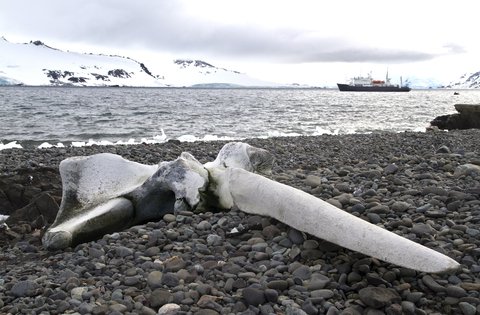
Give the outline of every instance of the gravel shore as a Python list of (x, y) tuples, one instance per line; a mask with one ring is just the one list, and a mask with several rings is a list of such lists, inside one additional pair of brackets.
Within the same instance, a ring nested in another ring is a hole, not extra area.
[[(46, 251), (39, 240), (49, 220), (47, 212), (36, 218), (16, 221), (0, 230), (0, 314), (330, 314), (480, 314), (480, 174), (474, 166), (480, 164), (480, 130), (416, 133), (378, 133), (367, 135), (351, 135), (257, 139), (244, 140), (249, 144), (269, 150), (277, 159), (271, 178), (310, 193), (372, 223), (448, 255), (461, 264), (462, 269), (450, 274), (427, 274), (395, 266), (334, 245), (292, 229), (276, 220), (235, 211), (197, 214), (187, 211), (174, 215), (166, 215), (163, 220), (133, 227), (63, 251)], [(175, 159), (183, 151), (191, 152), (201, 163), (213, 160), (225, 142), (185, 143), (171, 141), (156, 145), (116, 146), (0, 151), (0, 214), (14, 214), (18, 208), (39, 209), (57, 207), (61, 199), (61, 184), (57, 165), (66, 157), (104, 152), (116, 153), (130, 160), (148, 164)], [(466, 172), (460, 172), (462, 165), (474, 165)], [(232, 229), (241, 227), (241, 233), (230, 233)]]

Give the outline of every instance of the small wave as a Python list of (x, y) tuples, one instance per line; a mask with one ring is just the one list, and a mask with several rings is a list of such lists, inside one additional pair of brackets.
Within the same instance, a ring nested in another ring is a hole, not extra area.
[(89, 146), (96, 145), (100, 145), (104, 146), (109, 145), (127, 145), (150, 144), (154, 144), (163, 143), (169, 140), (165, 133), (163, 129), (161, 129), (161, 135), (156, 135), (150, 138), (143, 137), (138, 141), (133, 138), (128, 139), (127, 141), (121, 140), (114, 142), (106, 140), (95, 140), (91, 139), (87, 142), (82, 141), (78, 141), (72, 142), (72, 146), (77, 147)]
[(304, 135), (299, 133), (294, 132), (290, 132), (272, 131), (268, 131), (267, 133), (267, 137), (265, 138), (276, 137), (296, 137)]
[(341, 130), (339, 129), (341, 128), (330, 129), (319, 127), (317, 126), (315, 130), (312, 135), (314, 136), (325, 135), (330, 135), (349, 134), (353, 134), (358, 133), (358, 131), (352, 128), (345, 128)]
[(176, 139), (182, 142), (188, 142), (207, 141), (217, 141), (224, 140), (226, 141), (241, 140), (238, 138), (226, 136), (206, 135), (202, 138), (197, 137), (193, 135), (183, 135), (179, 137)]
[(22, 149), (23, 147), (15, 141), (11, 141), (11, 142), (4, 144), (1, 141), (0, 144), (0, 151), (6, 149)]
[(7, 220), (9, 216), (7, 215), (1, 215), (0, 213), (0, 223), (2, 223)]
[(44, 142), (38, 146), (39, 149), (50, 148), (60, 148), (65, 147), (63, 143), (60, 142), (55, 145), (53, 145), (48, 142)]

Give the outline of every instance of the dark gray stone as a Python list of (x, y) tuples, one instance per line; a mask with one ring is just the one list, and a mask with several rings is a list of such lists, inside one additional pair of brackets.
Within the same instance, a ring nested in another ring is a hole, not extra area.
[(288, 282), (285, 280), (273, 280), (269, 282), (268, 281), (267, 286), (268, 288), (280, 291), (286, 290), (289, 286)]
[(311, 272), (309, 267), (304, 265), (301, 266), (293, 271), (292, 275), (293, 277), (297, 277), (303, 280), (306, 280), (310, 278), (311, 276)]
[(446, 291), (445, 287), (442, 286), (432, 278), (433, 277), (429, 275), (425, 275), (424, 277), (423, 275), (422, 281), (426, 286), (435, 292), (444, 292)]
[(478, 314), (477, 311), (477, 307), (467, 302), (461, 302), (460, 301), (459, 306), (461, 310), (464, 315), (473, 315)]
[(377, 309), (382, 308), (391, 304), (396, 303), (401, 303), (401, 298), (395, 290), (379, 287), (367, 287), (359, 290), (359, 297), (362, 302), (371, 307)]
[(167, 272), (168, 273), (164, 273), (161, 280), (161, 283), (170, 287), (174, 287), (178, 285), (179, 283), (179, 279), (177, 275), (175, 273)]
[(153, 271), (148, 274), (147, 281), (148, 286), (153, 290), (157, 288), (163, 287), (162, 286), (162, 281), (163, 273), (159, 271)]
[(263, 290), (255, 288), (249, 287), (243, 289), (242, 293), (243, 297), (248, 305), (258, 306), (264, 304), (266, 300), (265, 295)]
[(450, 285), (446, 287), (446, 293), (447, 295), (452, 297), (461, 298), (467, 296), (467, 292), (463, 288), (459, 286)]
[(125, 257), (128, 256), (133, 255), (133, 250), (124, 246), (119, 246), (115, 248), (115, 252), (117, 256), (121, 257)]
[(276, 303), (278, 299), (279, 295), (278, 291), (273, 289), (266, 289), (264, 292), (266, 300), (269, 302)]
[(40, 287), (36, 282), (29, 280), (23, 280), (25, 281), (20, 281), (14, 284), (12, 288), (11, 289), (11, 294), (16, 297), (28, 297), (35, 296), (40, 288)]
[(290, 228), (287, 233), (288, 237), (292, 242), (294, 244), (295, 244), (299, 245), (303, 243), (305, 239), (303, 233), (295, 229), (291, 228)]

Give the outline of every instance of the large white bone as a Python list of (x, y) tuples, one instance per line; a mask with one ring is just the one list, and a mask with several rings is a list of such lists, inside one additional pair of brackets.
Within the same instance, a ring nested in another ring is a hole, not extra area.
[(45, 233), (42, 240), (44, 246), (50, 249), (59, 249), (68, 247), (80, 242), (94, 239), (105, 234), (124, 229), (134, 224), (161, 219), (165, 214), (174, 212), (176, 208), (185, 206), (189, 208), (195, 207), (201, 200), (201, 194), (206, 190), (208, 182), (208, 172), (193, 156), (187, 153), (182, 153), (180, 157), (170, 162), (163, 162), (158, 165), (149, 166), (126, 160), (119, 156), (111, 154), (99, 154), (87, 157), (76, 157), (67, 159), (61, 162), (60, 169), (63, 186), (63, 194), (59, 212), (54, 223)]
[(450, 271), (458, 268), (459, 264), (452, 259), (440, 253), (388, 231), (354, 216), (322, 200), (302, 191), (255, 174), (236, 168), (226, 168), (222, 170), (218, 169), (211, 170), (217, 185), (216, 193), (219, 197), (220, 203), (227, 207), (235, 206), (244, 212), (272, 217), (296, 229), (349, 249), (401, 266), (424, 272), (434, 273)]
[(63, 198), (59, 213), (54, 223), (44, 235), (43, 242), (46, 247), (56, 249), (67, 247), (78, 241), (122, 229), (130, 225), (150, 220), (161, 219), (165, 213), (174, 213), (177, 208), (187, 207), (193, 209), (205, 203), (207, 208), (213, 206), (225, 209), (236, 207), (245, 212), (272, 217), (296, 229), (344, 247), (400, 266), (431, 273), (443, 272), (458, 268), (459, 264), (449, 257), (353, 216), (334, 206), (300, 190), (273, 181), (251, 172), (258, 171), (268, 174), (273, 163), (273, 157), (268, 151), (252, 147), (244, 143), (229, 143), (223, 147), (215, 161), (201, 165), (191, 154), (183, 153), (177, 160), (152, 166), (132, 162), (111, 154), (100, 154), (89, 157), (70, 158), (61, 162), (60, 169), (63, 185)]
[(126, 228), (128, 224), (134, 217), (134, 209), (130, 200), (118, 197), (130, 192), (143, 184), (157, 169), (157, 165), (149, 166), (127, 160), (117, 155), (106, 153), (93, 155), (69, 158), (61, 161), (59, 169), (62, 180), (62, 200), (58, 214), (54, 222), (45, 233), (42, 239), (44, 246), (50, 249), (61, 249), (70, 246), (77, 239), (91, 239), (101, 236), (106, 233), (117, 231)]
[(62, 180), (62, 200), (59, 212), (53, 225), (69, 220), (70, 218), (83, 213), (86, 207), (93, 207), (109, 200), (130, 192), (140, 186), (158, 169), (158, 165), (145, 165), (127, 160), (117, 155), (108, 153), (101, 153), (96, 155), (67, 158), (60, 163), (59, 169)]

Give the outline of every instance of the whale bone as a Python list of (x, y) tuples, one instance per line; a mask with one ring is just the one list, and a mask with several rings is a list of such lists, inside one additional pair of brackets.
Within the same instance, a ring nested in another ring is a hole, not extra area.
[(201, 163), (196, 160), (191, 154), (184, 152), (176, 160), (169, 162), (161, 162), (157, 171), (140, 186), (124, 196), (133, 202), (137, 211), (135, 217), (132, 221), (132, 225), (148, 221), (161, 219), (166, 213), (174, 213), (179, 210), (190, 209), (195, 209), (202, 200), (202, 195), (206, 192), (208, 184), (208, 173)]
[(229, 191), (230, 195), (220, 197), (225, 199), (224, 203), (248, 213), (272, 217), (296, 229), (338, 245), (390, 263), (420, 271), (435, 273), (452, 271), (458, 268), (459, 264), (454, 260), (442, 254), (354, 216), (322, 200), (302, 191), (255, 174), (236, 168), (229, 168), (221, 172), (215, 172), (218, 177), (214, 180), (223, 184), (222, 192)]
[(203, 165), (208, 169), (219, 168), (240, 168), (250, 172), (256, 172), (266, 174), (270, 174), (274, 163), (274, 156), (269, 152), (267, 150), (255, 147), (242, 142), (231, 142), (224, 145), (219, 152), (216, 158), (213, 162), (208, 162)]
[(87, 157), (76, 157), (67, 159), (61, 162), (60, 170), (63, 186), (63, 195), (59, 211), (54, 222), (45, 233), (42, 239), (44, 246), (50, 249), (60, 249), (98, 237), (108, 233), (124, 229), (132, 225), (148, 221), (161, 219), (165, 214), (174, 212), (175, 208), (186, 206), (192, 208), (196, 206), (201, 200), (200, 194), (207, 189), (208, 173), (198, 161), (190, 153), (182, 153), (180, 157), (173, 161), (165, 162), (151, 166), (129, 161), (113, 154), (98, 154)]
[(55, 221), (45, 234), (42, 240), (46, 248), (61, 249), (97, 236), (150, 220), (162, 219), (163, 215), (183, 209), (208, 209), (213, 206), (225, 210), (236, 208), (244, 212), (272, 217), (296, 229), (352, 250), (401, 266), (425, 272), (435, 273), (450, 271), (458, 268), (459, 264), (447, 256), (360, 219), (322, 200), (295, 188), (274, 181), (253, 172), (270, 173), (274, 160), (273, 155), (267, 151), (239, 142), (227, 144), (221, 149), (216, 159), (203, 165), (188, 153), (183, 153), (176, 160), (155, 165), (145, 165), (129, 161), (115, 155), (105, 154), (65, 159), (59, 167), (64, 187), (60, 210)]

